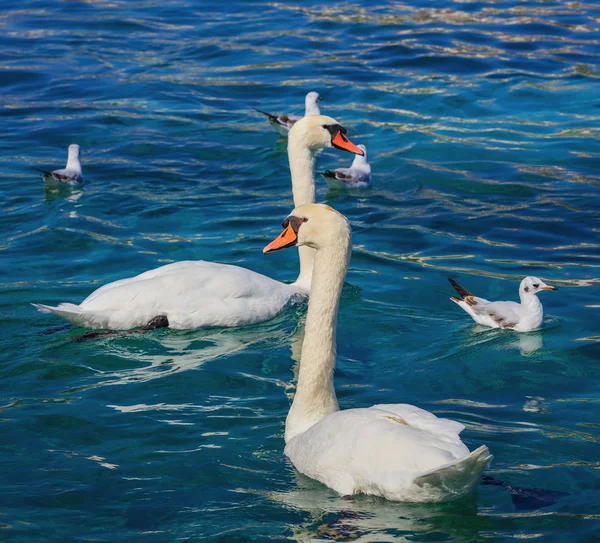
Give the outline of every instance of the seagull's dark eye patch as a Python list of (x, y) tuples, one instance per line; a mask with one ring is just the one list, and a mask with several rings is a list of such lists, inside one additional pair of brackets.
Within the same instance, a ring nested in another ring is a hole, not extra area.
[(527, 286), (525, 286), (524, 289), (525, 292), (529, 292), (529, 287)]
[(537, 283), (533, 284), (534, 289), (535, 288), (538, 288), (539, 287), (539, 283)]

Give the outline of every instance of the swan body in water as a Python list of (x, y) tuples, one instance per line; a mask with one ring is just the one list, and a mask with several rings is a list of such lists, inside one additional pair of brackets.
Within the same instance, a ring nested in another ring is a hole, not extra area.
[(486, 445), (470, 451), (458, 436), (465, 426), (457, 422), (438, 417), (427, 411), (408, 404), (379, 404), (369, 408), (340, 410), (335, 392), (333, 377), (336, 354), (336, 324), (339, 300), (351, 253), (351, 233), (347, 220), (340, 213), (322, 204), (298, 206), (285, 220), (283, 233), (263, 249), (267, 253), (291, 246), (308, 246), (316, 250), (312, 283), (296, 391), (285, 425), (285, 453), (299, 472), (323, 483), (341, 495), (348, 496), (361, 493), (379, 496), (390, 500), (414, 502), (438, 502), (458, 499), (472, 491), (480, 479), (481, 474), (492, 458)]
[[(154, 328), (166, 326), (177, 329), (193, 329), (208, 326), (232, 327), (253, 324), (270, 319), (291, 303), (306, 297), (310, 293), (314, 251), (307, 247), (301, 247), (300, 252), (300, 274), (294, 283), (286, 284), (242, 267), (203, 261), (187, 261), (171, 263), (130, 278), (122, 279), (100, 287), (79, 304), (62, 303), (55, 307), (41, 304), (33, 304), (39, 311), (58, 315), (79, 326), (97, 329), (126, 330), (143, 327)], [(346, 130), (336, 120), (326, 116), (307, 116), (296, 124), (290, 133), (288, 148), (294, 201), (295, 205), (315, 202), (314, 165), (314, 152), (320, 148), (333, 147), (353, 153), (362, 153), (346, 136)]]

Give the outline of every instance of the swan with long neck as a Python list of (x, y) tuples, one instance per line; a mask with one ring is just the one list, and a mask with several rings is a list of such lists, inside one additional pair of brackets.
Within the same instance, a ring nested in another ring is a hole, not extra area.
[(397, 501), (434, 502), (458, 499), (472, 491), (492, 457), (485, 445), (471, 452), (458, 437), (464, 426), (408, 404), (382, 404), (364, 409), (340, 410), (335, 392), (333, 377), (336, 354), (336, 324), (339, 300), (351, 253), (351, 233), (347, 220), (335, 210), (320, 203), (298, 206), (285, 221), (283, 233), (263, 249), (265, 253), (297, 245), (316, 249), (312, 285), (295, 396), (286, 420), (285, 431), (285, 453), (300, 472), (327, 485), (341, 495), (370, 494)]
[[(241, 326), (264, 321), (273, 317), (288, 305), (307, 296), (310, 292), (313, 263), (313, 256), (310, 249), (300, 249), (300, 275), (293, 284), (282, 283), (242, 267), (202, 261), (186, 261), (169, 264), (133, 277), (112, 282), (96, 290), (80, 304), (62, 303), (56, 307), (34, 304), (40, 312), (57, 314), (77, 325), (90, 328), (124, 330), (139, 328), (169, 327), (179, 329), (193, 329), (205, 326)], [(332, 147), (354, 153), (363, 152), (345, 137), (346, 131), (336, 120), (326, 116), (309, 116), (296, 123), (289, 141), (289, 154), (294, 202), (311, 204), (315, 197), (313, 152), (318, 149)]]

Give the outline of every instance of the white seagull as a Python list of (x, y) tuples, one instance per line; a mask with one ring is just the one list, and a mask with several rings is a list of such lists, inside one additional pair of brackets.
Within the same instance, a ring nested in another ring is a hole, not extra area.
[(471, 316), (476, 323), (494, 328), (506, 328), (521, 332), (529, 332), (540, 327), (543, 320), (543, 307), (536, 294), (544, 290), (559, 290), (555, 287), (547, 285), (539, 278), (532, 276), (528, 276), (521, 281), (519, 291), (521, 303), (510, 301), (491, 302), (485, 299), (475, 296), (449, 277), (450, 282), (461, 298), (452, 296), (451, 300), (455, 302)]
[(357, 145), (363, 152), (363, 156), (357, 155), (349, 168), (340, 168), (333, 170), (326, 170), (322, 175), (325, 177), (332, 178), (342, 182), (347, 186), (360, 188), (369, 186), (371, 181), (371, 167), (367, 160), (367, 151), (365, 146), (361, 144), (362, 145)]
[(42, 173), (45, 181), (55, 183), (75, 184), (83, 181), (82, 170), (79, 158), (80, 148), (78, 144), (71, 144), (68, 148), (68, 159), (65, 168), (55, 170), (51, 172), (35, 168)]
[[(286, 136), (294, 124), (302, 118), (301, 116), (291, 115), (276, 115), (254, 108), (257, 111), (267, 116), (269, 121), (278, 133), (283, 136)], [(312, 91), (307, 94), (305, 98), (305, 116), (312, 115), (320, 115), (320, 109), (318, 104), (320, 100), (320, 95), (316, 92)]]
[(443, 418), (412, 405), (404, 404), (378, 404), (368, 408), (340, 409), (335, 393), (334, 370), (336, 355), (336, 323), (340, 296), (351, 256), (351, 236), (350, 227), (345, 217), (323, 203), (297, 206), (283, 223), (284, 232), (262, 250), (267, 253), (293, 246), (308, 246), (316, 250), (312, 283), (295, 395), (285, 423), (285, 454), (299, 472), (319, 481), (341, 495), (368, 494), (396, 501), (421, 502), (439, 502), (456, 500), (470, 493), (478, 484), (482, 472), (493, 458), (484, 444), (471, 452), (458, 436), (464, 427), (461, 423)]

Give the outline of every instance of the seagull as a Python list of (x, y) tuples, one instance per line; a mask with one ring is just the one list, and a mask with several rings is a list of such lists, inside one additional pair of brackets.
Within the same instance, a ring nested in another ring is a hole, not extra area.
[(71, 144), (68, 149), (68, 158), (66, 166), (64, 169), (60, 169), (50, 172), (36, 168), (38, 171), (42, 172), (44, 180), (47, 182), (57, 183), (76, 184), (83, 181), (81, 165), (79, 160), (80, 148), (78, 144)]
[(326, 170), (322, 175), (325, 177), (332, 178), (342, 182), (350, 187), (366, 187), (370, 185), (371, 179), (371, 167), (367, 160), (367, 153), (365, 145), (357, 145), (363, 152), (363, 156), (357, 155), (353, 161), (352, 165), (348, 168), (340, 168), (333, 170)]
[[(276, 115), (254, 108), (257, 111), (267, 116), (269, 121), (280, 135), (286, 136), (293, 125), (302, 118), (301, 116), (289, 115)], [(320, 109), (318, 104), (320, 100), (320, 95), (316, 92), (312, 91), (307, 94), (305, 98), (305, 116), (312, 115), (320, 115)]]
[(540, 291), (547, 290), (559, 290), (555, 287), (547, 285), (539, 278), (532, 276), (528, 276), (521, 281), (519, 291), (521, 303), (506, 301), (492, 302), (475, 296), (449, 277), (450, 282), (460, 296), (449, 298), (461, 307), (479, 324), (494, 328), (506, 328), (521, 332), (527, 332), (540, 328), (543, 318), (543, 307), (537, 296)]

